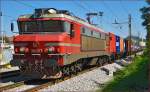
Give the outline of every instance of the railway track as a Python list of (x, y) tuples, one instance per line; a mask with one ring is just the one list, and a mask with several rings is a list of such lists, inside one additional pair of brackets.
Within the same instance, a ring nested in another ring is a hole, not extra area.
[[(75, 74), (70, 75), (72, 76), (67, 76), (63, 78), (50, 80), (45, 83), (41, 83), (41, 84), (34, 87), (30, 88), (26, 90), (23, 90), (23, 92), (33, 92), (37, 91), (41, 89), (48, 88), (46, 87), (51, 86), (64, 81), (72, 78), (87, 72), (91, 71), (100, 67), (102, 66), (95, 66), (97, 65), (94, 66), (90, 67), (92, 66), (88, 67), (87, 67), (81, 71)], [(27, 85), (29, 85), (24, 82), (26, 81), (20, 81), (22, 82), (18, 82), (7, 86), (1, 87), (0, 88), (0, 92), (3, 91), (15, 88), (20, 86)]]
[[(49, 87), (47, 86), (51, 86), (64, 81), (72, 78), (87, 72), (91, 71), (100, 67), (102, 66), (91, 66), (93, 67), (88, 67), (84, 69), (76, 74), (72, 74), (71, 76), (67, 76), (63, 78), (50, 80), (44, 83), (41, 83), (41, 84), (31, 88), (26, 89), (28, 90), (23, 90), (23, 92), (33, 92)], [(27, 82), (23, 81), (20, 81), (22, 82), (18, 82), (7, 86), (1, 87), (0, 88), (0, 92), (7, 90), (8, 90), (18, 87), (25, 85), (29, 85), (25, 83)]]
[[(94, 66), (96, 67), (87, 68), (80, 72), (76, 74), (72, 74), (71, 76), (67, 76), (63, 78), (59, 79), (55, 79), (47, 81), (46, 83), (42, 83), (42, 84), (32, 88), (30, 88), (26, 90), (23, 91), (26, 92), (33, 92), (37, 91), (41, 89), (43, 89), (49, 86), (52, 86), (53, 85), (61, 82), (69, 79), (84, 73), (95, 69), (99, 67)], [(27, 81), (32, 81), (30, 80), (24, 81), (22, 81), (12, 84), (6, 86), (0, 87), (0, 92), (1, 92), (12, 89), (18, 87), (25, 85), (28, 85), (26, 84), (27, 82)]]
[[(21, 81), (11, 84), (4, 86), (0, 87), (0, 92), (3, 92), (9, 90), (7, 91), (11, 91), (18, 87), (19, 90), (22, 86), (28, 86), (26, 87), (33, 85), (38, 85), (43, 84), (48, 82), (50, 80), (46, 80), (34, 79), (27, 79), (22, 81)], [(20, 88), (19, 89), (19, 87), (20, 87)]]
[(17, 87), (24, 85), (24, 81), (19, 81), (21, 82), (17, 82), (13, 84), (11, 84), (6, 86), (0, 87), (0, 92), (4, 92), (3, 91), (11, 89)]
[(16, 71), (12, 71), (0, 73), (0, 79), (2, 79), (12, 77), (20, 75), (20, 70), (14, 70)]

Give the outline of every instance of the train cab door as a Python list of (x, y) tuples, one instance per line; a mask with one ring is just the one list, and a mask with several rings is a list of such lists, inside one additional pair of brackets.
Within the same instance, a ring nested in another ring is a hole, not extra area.
[(73, 23), (71, 23), (70, 28), (70, 41), (72, 45), (71, 48), (72, 53), (76, 53), (80, 51), (80, 33), (79, 32), (80, 28), (77, 24)]

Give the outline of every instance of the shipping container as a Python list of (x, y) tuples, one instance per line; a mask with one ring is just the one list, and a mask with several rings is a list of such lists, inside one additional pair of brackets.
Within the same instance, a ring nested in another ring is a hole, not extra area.
[(126, 39), (125, 42), (125, 52), (128, 53), (130, 49), (130, 44), (129, 40)]
[(128, 40), (124, 39), (124, 52), (128, 52)]
[(116, 53), (119, 54), (120, 52), (120, 37), (118, 36), (116, 36)]
[(131, 41), (127, 40), (128, 45), (127, 43), (128, 48), (127, 46), (127, 52), (130, 52), (130, 45), (131, 47), (130, 42)]
[(120, 37), (120, 52), (123, 53), (124, 51), (124, 39)]
[(112, 53), (116, 53), (116, 36), (112, 33), (109, 32), (109, 38), (110, 36), (109, 45), (109, 52)]

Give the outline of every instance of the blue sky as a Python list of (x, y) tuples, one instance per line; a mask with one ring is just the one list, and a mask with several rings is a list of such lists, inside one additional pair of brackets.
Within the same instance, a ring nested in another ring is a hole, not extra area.
[[(2, 23), (1, 30), (5, 31), (5, 34), (9, 36), (15, 35), (10, 31), (10, 22), (13, 20), (17, 20), (18, 16), (20, 15), (27, 14), (31, 14), (34, 12), (34, 8), (50, 8), (63, 9), (68, 10), (73, 13), (77, 16), (81, 18), (86, 19), (86, 13), (91, 12), (97, 12), (101, 11), (104, 12), (103, 16), (98, 18), (97, 17), (93, 17), (92, 20), (95, 24), (99, 24), (99, 25), (104, 31), (108, 32), (112, 32), (123, 37), (126, 37), (128, 34), (128, 24), (117, 25), (111, 24), (113, 23), (115, 19), (119, 22), (127, 22), (128, 20), (128, 14), (130, 13), (132, 16), (132, 33), (133, 35), (137, 35), (138, 32), (140, 32), (141, 36), (145, 38), (146, 34), (146, 30), (145, 29), (141, 24), (143, 20), (141, 18), (141, 13), (139, 10), (141, 7), (146, 6), (147, 6), (147, 3), (143, 0), (81, 0), (83, 1), (77, 0), (0, 0), (1, 4), (1, 8), (2, 14), (5, 16), (2, 16)], [(18, 31), (17, 25), (15, 25), (15, 30)]]

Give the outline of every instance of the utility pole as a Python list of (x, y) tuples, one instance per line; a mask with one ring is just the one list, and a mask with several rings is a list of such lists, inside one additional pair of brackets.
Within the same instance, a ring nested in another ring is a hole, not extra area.
[(139, 31), (138, 34), (138, 47), (140, 44), (139, 45), (141, 38), (140, 40), (141, 36), (140, 38), (141, 33)]
[[(2, 24), (1, 26), (2, 17), (1, 19), (2, 15), (2, 11), (0, 6), (0, 35), (2, 30)], [(0, 0), (0, 4), (1, 6), (1, 2)]]
[(0, 28), (1, 32), (0, 30), (1, 36), (1, 42), (2, 40), (1, 45), (1, 51), (3, 51), (4, 41), (3, 31), (2, 26), (2, 18), (3, 14), (2, 16), (2, 11), (0, 11), (0, 22), (1, 30)]
[[(3, 43), (3, 37), (2, 24), (2, 11), (0, 11), (0, 28), (1, 26), (0, 30), (1, 42), (2, 40), (1, 45), (2, 47)], [(3, 46), (1, 49), (3, 50)]]
[(132, 37), (131, 30), (132, 30), (131, 27), (131, 14), (128, 15), (129, 23), (128, 21), (129, 29), (129, 47), (130, 45), (129, 51), (129, 55), (131, 55), (131, 48), (132, 50), (131, 46), (132, 40), (131, 35)]
[(3, 47), (1, 47), (3, 43), (2, 30), (2, 17), (1, 19), (2, 15), (2, 11), (0, 11), (0, 34), (2, 43), (1, 41), (0, 46), (0, 66), (2, 62), (2, 60), (3, 56), (2, 58)]

